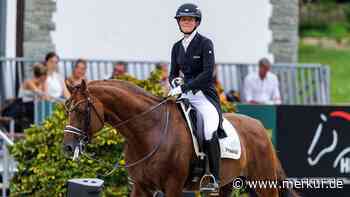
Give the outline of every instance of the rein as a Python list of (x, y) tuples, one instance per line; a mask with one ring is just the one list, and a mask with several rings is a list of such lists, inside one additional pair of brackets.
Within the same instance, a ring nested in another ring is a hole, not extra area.
[[(161, 131), (161, 135), (162, 135), (159, 142), (155, 148), (145, 156), (129, 164), (120, 164), (120, 159), (113, 165), (113, 169), (101, 176), (106, 177), (110, 175), (116, 170), (119, 168), (130, 168), (135, 166), (151, 158), (159, 149), (164, 140), (167, 135), (168, 131), (169, 119), (170, 119), (170, 115), (167, 105), (166, 108), (166, 120), (163, 128)], [(82, 153), (82, 155), (101, 164), (106, 162), (102, 162), (99, 160), (95, 159), (89, 155), (85, 153)], [(150, 111), (154, 110), (154, 108), (153, 107)], [(157, 107), (159, 106), (161, 105), (157, 105)], [(164, 100), (167, 101), (167, 100), (168, 99)]]
[[(67, 125), (64, 130), (65, 133), (71, 133), (79, 136), (80, 137), (79, 141), (79, 145), (74, 152), (73, 161), (78, 157), (80, 151), (82, 155), (99, 163), (106, 163), (93, 158), (89, 155), (83, 151), (83, 147), (86, 143), (85, 139), (87, 138), (89, 142), (89, 139), (88, 131), (90, 127), (91, 110), (91, 106), (97, 115), (99, 120), (104, 124), (104, 121), (98, 113), (95, 107), (92, 102), (89, 93), (86, 99), (82, 100), (78, 102), (72, 107), (68, 111), (66, 107), (66, 112), (71, 112), (75, 110), (80, 104), (87, 102), (87, 117), (85, 117), (84, 130), (74, 127), (70, 125)], [(115, 170), (121, 167), (126, 168), (130, 168), (135, 166), (145, 161), (153, 156), (159, 149), (164, 140), (164, 139), (167, 134), (168, 130), (169, 118), (170, 114), (167, 105), (166, 108), (166, 119), (164, 127), (161, 131), (162, 136), (159, 142), (155, 148), (145, 156), (129, 164), (121, 165), (119, 164), (121, 159), (116, 162), (112, 170), (104, 175), (102, 176), (108, 176), (112, 174)], [(113, 126), (115, 128), (117, 128), (128, 123), (133, 120), (137, 119), (153, 111), (168, 101), (169, 97), (166, 97), (165, 99), (156, 105), (138, 115), (132, 117)]]
[(141, 117), (151, 112), (163, 104), (168, 101), (168, 97), (166, 98), (162, 101), (156, 105), (152, 107), (146, 111), (142, 112), (142, 113), (132, 117), (115, 125), (112, 126), (115, 128), (117, 128), (125, 124), (126, 124), (131, 121)]

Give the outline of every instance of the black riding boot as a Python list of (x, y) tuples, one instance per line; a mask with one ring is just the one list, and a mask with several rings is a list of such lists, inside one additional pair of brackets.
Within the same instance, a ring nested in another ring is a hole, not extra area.
[(216, 131), (213, 135), (212, 139), (209, 142), (207, 147), (207, 151), (209, 164), (209, 169), (210, 173), (214, 176), (215, 180), (212, 185), (212, 188), (218, 191), (219, 190), (220, 178), (220, 161), (221, 155), (220, 150), (219, 141)]

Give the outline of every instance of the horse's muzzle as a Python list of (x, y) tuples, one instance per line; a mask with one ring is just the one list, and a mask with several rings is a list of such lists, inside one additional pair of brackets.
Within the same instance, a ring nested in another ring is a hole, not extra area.
[(73, 159), (73, 160), (77, 160), (82, 152), (82, 148), (78, 145), (68, 144), (64, 144), (63, 148), (63, 152), (66, 158)]
[(65, 154), (73, 154), (74, 149), (73, 145), (68, 144), (70, 145), (65, 145), (63, 146), (63, 150)]

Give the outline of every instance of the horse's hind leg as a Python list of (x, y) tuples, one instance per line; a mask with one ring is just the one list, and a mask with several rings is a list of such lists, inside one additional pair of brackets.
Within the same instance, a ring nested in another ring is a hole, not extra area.
[(144, 189), (138, 184), (136, 182), (133, 186), (132, 191), (130, 197), (152, 197), (153, 195), (154, 194), (150, 191)]

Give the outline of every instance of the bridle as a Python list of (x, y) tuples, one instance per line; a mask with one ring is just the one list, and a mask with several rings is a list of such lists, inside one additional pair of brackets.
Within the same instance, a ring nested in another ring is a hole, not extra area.
[(86, 110), (84, 114), (86, 114), (84, 120), (84, 128), (82, 129), (80, 129), (71, 125), (67, 125), (64, 130), (65, 133), (71, 133), (79, 136), (79, 141), (84, 141), (89, 142), (90, 140), (90, 136), (88, 132), (90, 130), (91, 124), (91, 109), (93, 109), (97, 116), (99, 120), (103, 125), (104, 123), (104, 121), (100, 114), (98, 112), (95, 106), (94, 104), (93, 106), (92, 100), (89, 94), (87, 94), (87, 98), (79, 101), (71, 107), (69, 108), (68, 109), (67, 104), (71, 101), (69, 100), (67, 101), (65, 105), (65, 109), (67, 114), (68, 114), (76, 110), (81, 104), (86, 103), (87, 103)]
[[(90, 137), (88, 134), (88, 132), (90, 128), (91, 108), (95, 111), (99, 120), (102, 124), (104, 124), (104, 120), (103, 119), (96, 109), (97, 108), (93, 105), (92, 100), (89, 94), (87, 94), (87, 98), (79, 101), (71, 107), (66, 106), (72, 100), (67, 100), (66, 104), (65, 105), (65, 110), (68, 115), (71, 112), (75, 111), (78, 106), (86, 102), (87, 102), (87, 106), (86, 109), (87, 109), (85, 118), (84, 123), (84, 129), (82, 130), (78, 128), (71, 125), (67, 125), (64, 130), (65, 133), (71, 133), (77, 135), (81, 138), (85, 140), (90, 141)], [(118, 128), (133, 120), (143, 116), (153, 111), (160, 106), (166, 102), (167, 102), (169, 97), (166, 97), (165, 99), (156, 105), (145, 111), (139, 114), (121, 122), (115, 125), (111, 125), (115, 128)]]
[[(91, 119), (91, 107), (97, 115), (100, 122), (104, 125), (104, 120), (98, 112), (96, 108), (93, 103), (89, 93), (87, 91), (86, 98), (79, 101), (71, 107), (68, 107), (70, 101), (72, 100), (67, 100), (65, 107), (66, 113), (70, 113), (74, 111), (83, 103), (87, 103), (86, 112), (83, 114), (86, 114), (84, 120), (84, 130), (80, 129), (71, 125), (67, 125), (64, 129), (64, 133), (70, 133), (78, 136), (79, 145), (75, 147), (73, 158), (75, 161), (79, 156), (79, 152), (91, 159), (96, 160), (84, 153), (84, 147), (90, 140), (90, 135), (88, 134), (91, 124), (90, 125)], [(142, 158), (130, 164), (124, 165), (125, 168), (129, 168), (137, 165), (148, 159), (154, 155), (158, 150), (164, 139), (167, 133), (169, 121), (169, 112), (167, 107), (166, 109), (166, 121), (164, 127), (161, 131), (164, 131), (162, 137), (161, 135), (160, 141), (157, 145), (152, 151)], [(145, 111), (141, 113), (119, 123), (112, 127), (117, 128), (145, 115), (153, 111), (168, 101), (169, 97), (166, 97), (164, 100)], [(105, 175), (106, 176), (110, 175), (113, 171), (119, 167), (118, 162), (114, 166), (114, 167), (110, 172)]]
[(78, 136), (78, 140), (79, 142), (78, 146), (75, 146), (73, 158), (73, 160), (75, 160), (79, 157), (79, 153), (83, 153), (85, 145), (90, 141), (90, 136), (88, 132), (90, 130), (91, 124), (91, 109), (93, 109), (101, 123), (104, 124), (104, 120), (98, 112), (95, 106), (94, 104), (93, 106), (92, 100), (89, 93), (87, 91), (87, 98), (79, 101), (71, 107), (67, 107), (71, 101), (72, 100), (67, 100), (65, 104), (65, 110), (67, 114), (68, 114), (76, 110), (81, 104), (86, 103), (86, 111), (83, 113), (85, 114), (84, 119), (84, 128), (80, 129), (71, 125), (67, 125), (64, 129), (64, 133), (70, 133)]

